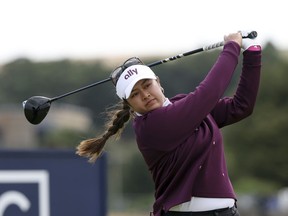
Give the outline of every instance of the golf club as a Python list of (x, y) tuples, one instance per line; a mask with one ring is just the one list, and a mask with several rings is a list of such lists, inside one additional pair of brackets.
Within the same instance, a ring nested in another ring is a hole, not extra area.
[[(41, 123), (48, 113), (52, 102), (75, 93), (79, 92), (106, 82), (111, 81), (112, 77), (110, 77), (103, 80), (91, 84), (75, 90), (56, 97), (50, 98), (42, 96), (33, 96), (22, 103), (24, 111), (25, 116), (26, 118), (30, 123), (35, 125)], [(151, 67), (165, 63), (187, 56), (204, 51), (206, 51), (214, 49), (220, 47), (224, 45), (224, 41), (216, 43), (207, 46), (180, 54), (161, 60), (148, 64), (146, 65), (150, 67)], [(248, 38), (252, 39), (257, 37), (257, 33), (256, 31), (252, 31), (250, 32), (241, 32), (242, 36), (242, 38)]]

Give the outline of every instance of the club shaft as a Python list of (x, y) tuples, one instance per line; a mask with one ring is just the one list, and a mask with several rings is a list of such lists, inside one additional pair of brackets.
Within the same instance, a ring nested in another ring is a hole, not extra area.
[(147, 65), (149, 67), (151, 67), (165, 63), (181, 58), (185, 56), (191, 55), (197, 53), (204, 51), (203, 48), (199, 48), (188, 52), (183, 53), (167, 58), (165, 58), (165, 59), (154, 62)]
[(74, 94), (87, 89), (90, 88), (91, 88), (100, 84), (107, 82), (111, 80), (110, 76), (109, 78), (107, 78), (103, 80), (91, 84), (75, 90), (61, 95), (50, 99), (50, 102), (57, 100), (64, 97), (68, 96), (72, 94)]
[[(207, 46), (183, 53), (161, 60), (148, 64), (147, 66), (151, 67), (165, 63), (181, 58), (187, 56), (204, 51), (206, 51), (218, 48), (224, 45), (224, 41), (220, 41), (222, 42), (215, 43)], [(257, 37), (257, 33), (256, 31), (252, 31), (248, 33), (242, 33), (241, 31), (242, 37), (243, 38), (255, 38)]]
[(147, 66), (151, 67), (165, 63), (181, 58), (187, 56), (198, 53), (204, 51), (206, 51), (220, 47), (224, 45), (224, 42), (219, 42), (206, 46), (190, 51), (180, 54), (174, 56), (161, 60), (148, 64)]
[[(169, 62), (187, 56), (201, 52), (210, 50), (218, 48), (224, 45), (224, 41), (223, 41), (216, 43), (193, 50), (183, 53), (167, 58), (151, 63), (146, 66), (151, 67), (152, 67)], [(105, 79), (89, 85), (64, 94), (50, 99), (50, 102), (54, 101), (59, 99), (79, 92), (93, 87), (103, 83), (107, 82), (111, 80), (111, 77)], [(252, 31), (248, 33), (240, 33), (242, 34), (242, 38), (250, 38), (252, 39), (257, 37), (257, 33), (256, 31)]]

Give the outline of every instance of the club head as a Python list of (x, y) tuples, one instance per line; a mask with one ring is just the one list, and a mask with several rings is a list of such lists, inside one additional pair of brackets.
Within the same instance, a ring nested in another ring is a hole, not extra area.
[(46, 116), (49, 111), (51, 104), (51, 99), (46, 97), (40, 96), (34, 96), (30, 98), (22, 103), (24, 111), (25, 116), (26, 118), (30, 123), (35, 125), (40, 123)]

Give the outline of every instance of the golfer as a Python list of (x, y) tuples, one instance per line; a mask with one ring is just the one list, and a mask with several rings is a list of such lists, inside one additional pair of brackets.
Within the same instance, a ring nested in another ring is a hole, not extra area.
[[(253, 39), (242, 39), (241, 33), (232, 33), (224, 37), (224, 46), (217, 60), (207, 75), (194, 91), (187, 94), (179, 94), (171, 98), (165, 96), (159, 79), (150, 68), (146, 66), (137, 58), (128, 59), (123, 65), (115, 69), (112, 73), (113, 82), (116, 87), (116, 93), (121, 100), (121, 107), (115, 110), (104, 134), (99, 137), (82, 141), (78, 147), (77, 153), (82, 156), (88, 157), (91, 162), (95, 161), (102, 151), (106, 141), (113, 135), (119, 135), (131, 116), (138, 146), (151, 173), (155, 186), (155, 200), (151, 214), (155, 216), (210, 216), (215, 215), (226, 216), (239, 215), (236, 204), (236, 196), (228, 175), (224, 154), (223, 141), (220, 128), (236, 123), (252, 114), (256, 99), (259, 84), (261, 64), (261, 46)], [(230, 82), (236, 68), (242, 47), (243, 53), (242, 71), (237, 89), (233, 97), (223, 97), (224, 93)]]

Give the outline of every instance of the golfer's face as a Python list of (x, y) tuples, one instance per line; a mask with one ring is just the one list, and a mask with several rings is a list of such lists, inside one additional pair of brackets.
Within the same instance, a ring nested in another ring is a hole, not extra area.
[(129, 98), (127, 100), (135, 112), (142, 114), (158, 108), (163, 106), (164, 101), (165, 97), (161, 89), (160, 83), (156, 80), (150, 79), (145, 79), (137, 82), (134, 86), (131, 93)]

